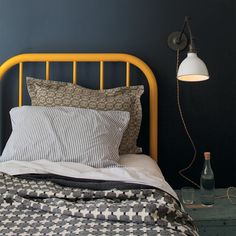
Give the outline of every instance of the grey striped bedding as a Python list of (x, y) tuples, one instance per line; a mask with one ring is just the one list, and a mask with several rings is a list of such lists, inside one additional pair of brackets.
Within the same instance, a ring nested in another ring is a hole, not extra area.
[(31, 161), (45, 159), (56, 162), (76, 162), (98, 168), (111, 167), (118, 166), (119, 156), (118, 150), (124, 132), (128, 124), (130, 116), (128, 112), (120, 111), (99, 111), (88, 109), (68, 107), (45, 107), (23, 106), (23, 107), (13, 108), (10, 113), (13, 131), (0, 158), (0, 162), (13, 160), (26, 161)]

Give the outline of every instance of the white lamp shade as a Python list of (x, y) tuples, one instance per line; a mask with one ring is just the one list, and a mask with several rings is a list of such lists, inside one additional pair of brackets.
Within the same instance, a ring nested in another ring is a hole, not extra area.
[(192, 82), (203, 81), (209, 79), (209, 74), (206, 66), (204, 62), (198, 57), (196, 53), (188, 53), (187, 56), (187, 58), (183, 60), (179, 67), (177, 75), (178, 80)]

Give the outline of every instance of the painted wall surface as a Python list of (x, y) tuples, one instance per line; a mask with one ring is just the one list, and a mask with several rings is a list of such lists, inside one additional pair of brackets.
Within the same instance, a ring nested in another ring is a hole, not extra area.
[[(178, 113), (176, 101), (176, 82), (175, 78), (176, 54), (167, 47), (167, 38), (170, 32), (181, 29), (185, 15), (192, 16), (191, 24), (193, 33), (196, 37), (196, 43), (199, 55), (207, 64), (211, 77), (209, 81), (197, 83), (181, 83), (180, 90), (182, 107), (189, 129), (198, 151), (196, 162), (187, 175), (198, 182), (203, 163), (203, 151), (212, 151), (212, 164), (215, 175), (217, 187), (236, 185), (236, 155), (235, 144), (236, 140), (235, 113), (236, 88), (235, 59), (236, 54), (235, 39), (235, 15), (236, 9), (234, 0), (76, 0), (42, 0), (38, 1), (26, 0), (0, 0), (0, 64), (12, 56), (20, 53), (33, 52), (121, 52), (133, 54), (144, 60), (151, 68), (156, 76), (159, 87), (159, 164), (168, 182), (174, 187), (180, 187), (189, 184), (178, 175), (178, 170), (188, 165), (193, 155), (193, 150), (184, 130)], [(17, 85), (16, 79), (11, 78), (1, 84), (2, 122), (2, 129), (9, 129), (7, 110), (11, 104), (16, 105), (17, 92), (9, 96), (10, 89), (16, 89)], [(95, 88), (98, 84), (92, 79), (86, 80), (87, 75), (82, 67), (81, 71), (84, 85)], [(146, 133), (148, 127), (145, 121), (142, 128), (142, 134)], [(7, 133), (6, 130), (2, 138), (2, 143), (6, 143)], [(140, 143), (147, 147), (146, 138), (141, 138)], [(145, 107), (144, 112), (144, 121), (148, 120)], [(30, 70), (31, 75), (36, 73), (38, 69)], [(58, 72), (59, 77), (63, 76), (64, 70)], [(182, 59), (186, 52), (181, 54)]]

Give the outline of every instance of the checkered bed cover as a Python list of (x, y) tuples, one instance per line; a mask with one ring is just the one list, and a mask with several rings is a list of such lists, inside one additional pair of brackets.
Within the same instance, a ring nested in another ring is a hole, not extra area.
[(61, 186), (50, 181), (46, 180), (32, 180), (15, 177), (0, 173), (0, 235), (101, 235), (153, 235), (178, 236), (185, 235), (194, 236), (198, 234), (192, 220), (189, 215), (185, 213), (177, 200), (163, 191), (158, 189), (130, 189), (118, 190), (114, 188), (107, 190), (93, 190), (76, 187), (76, 188)]

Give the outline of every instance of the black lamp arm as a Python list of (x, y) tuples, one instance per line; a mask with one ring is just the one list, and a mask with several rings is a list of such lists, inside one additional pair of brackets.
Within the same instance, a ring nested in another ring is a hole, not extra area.
[[(191, 52), (195, 53), (196, 51), (195, 45), (194, 42), (194, 38), (193, 38), (191, 29), (190, 24), (190, 17), (188, 16), (186, 16), (184, 20), (184, 23), (181, 31), (179, 32), (172, 32), (168, 37), (168, 46), (173, 50), (177, 51), (177, 50), (181, 51), (185, 49), (188, 44), (189, 47), (189, 52)], [(189, 38), (189, 41), (185, 34), (185, 30), (187, 29)]]
[(189, 52), (196, 52), (196, 50), (193, 37), (192, 34), (192, 33), (189, 21), (192, 19), (188, 16), (186, 16), (184, 22), (181, 32), (177, 41), (177, 43), (180, 43), (182, 39), (182, 37), (186, 28), (187, 28), (189, 35), (190, 40), (189, 47)]

